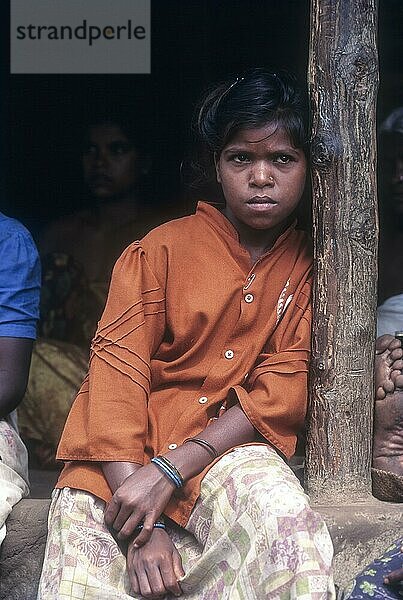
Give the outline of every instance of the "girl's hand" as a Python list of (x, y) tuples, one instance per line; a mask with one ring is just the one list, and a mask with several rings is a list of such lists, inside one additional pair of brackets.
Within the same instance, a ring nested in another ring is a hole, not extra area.
[(117, 532), (119, 540), (126, 540), (134, 534), (136, 526), (142, 523), (143, 528), (135, 539), (133, 547), (140, 547), (148, 541), (153, 531), (153, 526), (162, 513), (175, 489), (175, 485), (153, 464), (147, 464), (126, 478), (116, 491), (106, 507), (104, 515), (105, 523)]
[[(388, 585), (395, 585), (400, 583), (403, 582), (403, 562), (401, 567), (393, 571), (386, 576), (384, 578), (384, 583)], [(400, 552), (403, 553), (403, 544), (400, 549)]]
[(170, 592), (176, 596), (180, 596), (182, 592), (177, 579), (183, 577), (184, 573), (180, 556), (169, 536), (164, 530), (155, 528), (148, 543), (140, 548), (135, 548), (133, 542), (129, 544), (127, 554), (127, 567), (132, 589), (135, 594), (141, 594), (143, 597), (152, 599), (161, 598)]
[(394, 585), (402, 582), (403, 580), (403, 567), (400, 568), (390, 573), (384, 578), (384, 582), (389, 585)]

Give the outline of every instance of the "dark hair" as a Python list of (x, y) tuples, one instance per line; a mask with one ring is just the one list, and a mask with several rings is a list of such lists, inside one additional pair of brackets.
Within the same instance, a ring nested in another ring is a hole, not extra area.
[(192, 173), (190, 186), (202, 191), (205, 184), (211, 189), (214, 184), (213, 157), (214, 153), (219, 154), (229, 141), (240, 129), (261, 127), (268, 124), (272, 124), (285, 130), (294, 146), (306, 151), (308, 144), (308, 108), (307, 93), (299, 86), (295, 77), (284, 71), (273, 73), (264, 68), (254, 68), (220, 83), (209, 90), (202, 100), (195, 113), (192, 128), (196, 143), (196, 150), (191, 163)]
[(246, 72), (242, 75), (223, 82), (207, 93), (198, 109), (194, 125), (197, 134), (202, 142), (208, 146), (211, 151), (219, 153), (237, 131), (241, 129), (259, 127), (270, 123), (285, 129), (295, 147), (305, 148), (307, 143), (307, 106), (306, 97), (293, 76), (285, 72), (273, 73), (261, 68), (256, 68)]

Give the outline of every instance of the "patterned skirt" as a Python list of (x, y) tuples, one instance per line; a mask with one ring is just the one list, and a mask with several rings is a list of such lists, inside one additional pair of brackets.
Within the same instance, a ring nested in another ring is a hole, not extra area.
[(400, 538), (388, 547), (383, 555), (367, 566), (362, 572), (357, 575), (350, 585), (337, 596), (338, 600), (403, 600), (403, 582), (390, 585), (384, 584), (384, 577), (395, 570), (401, 569), (403, 565), (403, 538)]
[(0, 422), (0, 546), (6, 536), (6, 521), (12, 510), (13, 506), (29, 493), (28, 480), (28, 456), (27, 451), (18, 434), (17, 430), (5, 419), (1, 419)]
[[(189, 600), (258, 600), (270, 599), (327, 600), (335, 598), (331, 567), (333, 551), (331, 541), (323, 519), (309, 507), (308, 499), (293, 473), (280, 457), (268, 446), (248, 446), (235, 449), (220, 459), (209, 471), (203, 480), (200, 496), (193, 510), (186, 528), (172, 527), (168, 531), (182, 558), (185, 575), (180, 581), (183, 597)], [(125, 558), (103, 521), (104, 502), (82, 491), (65, 488), (54, 492), (49, 517), (49, 533), (39, 591), (38, 600), (127, 600), (141, 597), (131, 594)]]

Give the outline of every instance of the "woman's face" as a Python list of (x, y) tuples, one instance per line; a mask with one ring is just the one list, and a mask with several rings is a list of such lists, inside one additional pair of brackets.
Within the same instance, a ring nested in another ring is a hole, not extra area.
[(225, 214), (237, 229), (239, 225), (258, 230), (266, 230), (274, 228), (286, 221), (296, 208), (304, 190), (307, 164), (303, 150), (294, 147), (287, 133), (283, 129), (270, 125), (258, 128), (246, 129), (238, 131), (223, 149), (216, 161), (217, 180), (221, 185), (226, 203)]
[(93, 195), (99, 199), (122, 198), (131, 193), (139, 177), (140, 163), (138, 153), (126, 135), (117, 124), (100, 124), (90, 128), (87, 143), (82, 156), (84, 180)]

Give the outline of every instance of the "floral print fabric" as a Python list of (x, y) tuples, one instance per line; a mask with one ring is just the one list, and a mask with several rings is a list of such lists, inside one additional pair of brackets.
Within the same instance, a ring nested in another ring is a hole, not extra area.
[(403, 555), (401, 549), (403, 545), (403, 538), (400, 538), (388, 548), (382, 556), (374, 561), (356, 577), (350, 586), (339, 595), (339, 600), (394, 600), (403, 598), (403, 584), (390, 585), (386, 585), (383, 580), (389, 573), (402, 567), (403, 559)]
[[(203, 480), (200, 495), (185, 529), (175, 526), (167, 530), (181, 555), (185, 573), (181, 586), (186, 600), (260, 600), (267, 598), (275, 600), (330, 600), (335, 598), (331, 569), (333, 549), (328, 532), (321, 518), (310, 509), (307, 498), (293, 473), (273, 449), (265, 446), (248, 446), (235, 449), (223, 457), (212, 467)], [(54, 491), (49, 520), (49, 534), (38, 600), (126, 600), (137, 597), (131, 595), (125, 559), (114, 539), (105, 526), (103, 520), (103, 502), (90, 494), (68, 488)]]

